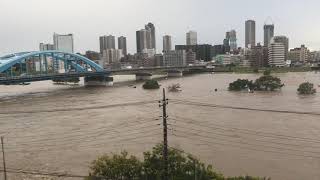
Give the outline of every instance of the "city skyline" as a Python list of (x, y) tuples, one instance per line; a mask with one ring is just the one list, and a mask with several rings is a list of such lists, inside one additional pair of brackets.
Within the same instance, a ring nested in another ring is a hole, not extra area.
[[(290, 49), (304, 44), (314, 50), (320, 50), (320, 38), (317, 38), (317, 30), (320, 26), (312, 22), (313, 17), (320, 16), (316, 9), (320, 3), (314, 0), (306, 2), (293, 1), (285, 0), (286, 8), (278, 7), (277, 1), (273, 0), (266, 2), (257, 3), (251, 7), (253, 11), (243, 12), (243, 5), (239, 5), (257, 1), (249, 0), (239, 2), (229, 1), (223, 2), (203, 0), (201, 2), (191, 0), (183, 4), (184, 8), (180, 8), (180, 0), (172, 2), (170, 7), (166, 8), (161, 2), (150, 0), (137, 0), (139, 3), (126, 0), (114, 1), (109, 2), (110, 9), (115, 9), (102, 13), (96, 10), (105, 6), (106, 2), (100, 0), (90, 1), (86, 0), (70, 1), (66, 2), (58, 0), (54, 3), (46, 2), (38, 0), (31, 0), (27, 2), (22, 2), (15, 0), (1, 0), (0, 5), (4, 9), (0, 13), (1, 27), (11, 27), (9, 28), (2, 28), (0, 35), (0, 55), (15, 52), (37, 50), (40, 42), (50, 43), (54, 32), (62, 34), (66, 34), (70, 33), (74, 34), (75, 52), (79, 52), (83, 53), (87, 50), (99, 51), (99, 43), (97, 39), (100, 35), (111, 34), (117, 37), (122, 36), (127, 37), (127, 43), (128, 53), (134, 53), (136, 48), (135, 32), (149, 22), (153, 23), (157, 29), (156, 36), (157, 47), (162, 47), (162, 36), (166, 34), (170, 34), (173, 40), (172, 45), (181, 44), (185, 44), (185, 33), (191, 30), (198, 31), (198, 44), (222, 44), (226, 30), (235, 29), (237, 32), (237, 42), (239, 47), (244, 47), (244, 41), (245, 35), (244, 22), (249, 19), (256, 20), (256, 43), (260, 42), (263, 43), (263, 24), (270, 15), (275, 25), (275, 35), (286, 35), (290, 40)], [(146, 7), (151, 7), (147, 11), (136, 12), (137, 5), (142, 3)], [(309, 9), (306, 13), (297, 15), (294, 11), (302, 6)], [(215, 18), (219, 12), (230, 12), (230, 4), (233, 9), (232, 17), (226, 13), (220, 18)], [(27, 11), (28, 7), (33, 7), (37, 6), (32, 14)], [(214, 18), (212, 24), (204, 20), (209, 18)], [(199, 7), (197, 11), (193, 12), (187, 12), (195, 7)], [(80, 13), (79, 9), (87, 11), (88, 14)], [(124, 11), (124, 14), (120, 16), (118, 11)], [(55, 10), (51, 12), (50, 9), (58, 9), (58, 15)], [(157, 6), (157, 10), (153, 9), (154, 6)], [(212, 11), (213, 4), (215, 11)], [(158, 48), (159, 53), (162, 48)], [(166, 13), (162, 13), (165, 9)], [(95, 10), (89, 10), (95, 8)]]

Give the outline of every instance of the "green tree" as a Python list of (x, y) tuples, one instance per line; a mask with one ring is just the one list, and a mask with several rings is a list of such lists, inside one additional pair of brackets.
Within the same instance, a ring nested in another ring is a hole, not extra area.
[(254, 89), (255, 87), (254, 83), (252, 82), (254, 81), (250, 81), (247, 79), (239, 79), (229, 84), (229, 90), (232, 91), (239, 91), (244, 90), (249, 88), (250, 89)]
[(255, 86), (256, 90), (263, 91), (273, 91), (277, 89), (280, 89), (285, 85), (281, 83), (281, 79), (280, 78), (269, 75), (265, 75), (263, 76), (262, 76), (255, 81)]
[(316, 93), (316, 89), (315, 89), (313, 84), (308, 82), (307, 82), (300, 84), (299, 88), (297, 90), (299, 94), (307, 95), (314, 94)]
[(146, 89), (159, 89), (160, 87), (160, 86), (156, 80), (148, 80), (143, 84), (143, 88)]
[[(168, 156), (168, 171), (169, 179), (178, 180), (193, 180), (196, 175), (198, 180), (210, 180), (214, 179), (219, 180), (223, 180), (223, 176), (213, 171), (212, 165), (207, 166), (195, 158), (190, 155), (186, 155), (182, 152), (178, 150), (174, 149), (169, 149)], [(145, 179), (160, 180), (163, 175), (164, 171), (164, 166), (162, 154), (163, 150), (163, 145), (156, 145), (151, 152), (149, 151), (144, 153), (144, 166), (145, 174), (147, 178)]]
[[(115, 155), (111, 156), (105, 155), (92, 162), (89, 173), (89, 177), (85, 180), (104, 180), (108, 179), (117, 180), (161, 180), (164, 174), (163, 147), (164, 146), (160, 144), (155, 146), (151, 151), (143, 152), (144, 161), (142, 162), (133, 156), (128, 156), (128, 152), (123, 152), (119, 155)], [(212, 165), (206, 165), (191, 155), (176, 149), (169, 148), (168, 153), (168, 174), (170, 180), (194, 180), (195, 178), (198, 180), (267, 180), (264, 178), (252, 177), (248, 176), (242, 177), (232, 177), (226, 178), (221, 174), (214, 171)]]
[(103, 177), (107, 179), (118, 180), (137, 180), (141, 179), (142, 175), (142, 163), (134, 156), (128, 156), (128, 152), (124, 151), (119, 155), (114, 154), (113, 156), (104, 155), (98, 158), (97, 160), (93, 161), (91, 166), (88, 180), (93, 180), (98, 179), (93, 177)]

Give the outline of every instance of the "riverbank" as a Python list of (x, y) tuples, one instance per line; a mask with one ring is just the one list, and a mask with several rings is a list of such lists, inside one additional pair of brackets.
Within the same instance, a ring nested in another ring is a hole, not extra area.
[(257, 73), (261, 73), (265, 71), (266, 70), (270, 70), (272, 74), (273, 73), (280, 73), (297, 72), (310, 72), (312, 71), (311, 67), (282, 67), (264, 68), (257, 68), (247, 67), (249, 68), (243, 67), (231, 67), (230, 70), (230, 72), (238, 73), (240, 74)]

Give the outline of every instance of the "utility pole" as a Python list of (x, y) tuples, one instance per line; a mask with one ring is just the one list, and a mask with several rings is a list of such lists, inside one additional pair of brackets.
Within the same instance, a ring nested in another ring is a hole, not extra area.
[(2, 149), (3, 161), (4, 175), (4, 180), (7, 180), (6, 166), (5, 159), (4, 144), (3, 138), (1, 135), (1, 141)]
[(158, 106), (162, 107), (163, 111), (163, 116), (162, 114), (163, 120), (163, 153), (164, 169), (163, 180), (168, 180), (168, 146), (167, 129), (167, 114), (166, 110), (168, 103), (168, 99), (166, 99), (165, 88), (163, 88), (163, 97), (162, 101), (158, 101), (160, 102), (160, 105)]

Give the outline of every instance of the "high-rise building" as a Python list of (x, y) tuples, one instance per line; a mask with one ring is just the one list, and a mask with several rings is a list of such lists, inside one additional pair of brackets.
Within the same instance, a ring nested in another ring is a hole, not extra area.
[(39, 49), (40, 51), (44, 51), (55, 50), (54, 45), (52, 44), (48, 44), (40, 43), (39, 45)]
[(248, 48), (254, 46), (255, 46), (256, 42), (255, 36), (256, 38), (256, 32), (255, 21), (253, 20), (247, 20), (245, 23), (245, 47)]
[(285, 66), (285, 47), (284, 43), (276, 42), (275, 43), (272, 39), (270, 43), (268, 48), (269, 54), (268, 53), (269, 58), (268, 61), (270, 66), (273, 67), (281, 67)]
[(118, 49), (121, 49), (123, 54), (123, 55), (127, 55), (127, 46), (126, 37), (122, 36), (120, 37), (118, 37)]
[(172, 45), (171, 36), (167, 35), (163, 36), (163, 52), (170, 51), (172, 50)]
[(289, 59), (288, 58), (289, 44), (289, 39), (285, 36), (274, 36), (271, 40), (271, 42), (279, 43), (283, 43), (285, 47), (285, 60)]
[(174, 51), (169, 51), (164, 53), (163, 57), (164, 65), (167, 66), (186, 66), (186, 51), (184, 50), (172, 50)]
[(197, 32), (193, 31), (190, 31), (186, 33), (186, 45), (197, 45)]
[(55, 50), (61, 51), (69, 53), (73, 53), (74, 51), (74, 47), (73, 34), (67, 34), (63, 35), (55, 33), (54, 33), (53, 37), (54, 47)]
[(231, 30), (229, 33), (229, 42), (230, 50), (233, 51), (237, 49), (237, 39), (236, 32), (235, 30)]
[(103, 52), (103, 50), (111, 49), (115, 49), (115, 36), (110, 35), (108, 36), (102, 36), (99, 38), (100, 42), (100, 52)]
[(145, 29), (148, 31), (150, 31), (150, 34), (148, 34), (147, 38), (151, 38), (150, 39), (148, 42), (152, 43), (150, 44), (150, 48), (147, 49), (155, 49), (156, 51), (156, 35), (155, 28), (154, 24), (153, 24), (149, 22), (146, 26), (145, 24)]
[(271, 40), (274, 36), (274, 25), (272, 24), (265, 24), (264, 27), (264, 46), (266, 46), (267, 47), (270, 43)]
[(149, 37), (151, 37), (151, 32), (147, 30), (143, 29), (142, 29), (138, 31), (136, 31), (136, 39), (137, 49), (137, 53), (143, 53), (141, 52), (145, 49), (151, 49), (151, 45), (150, 47), (151, 42)]

